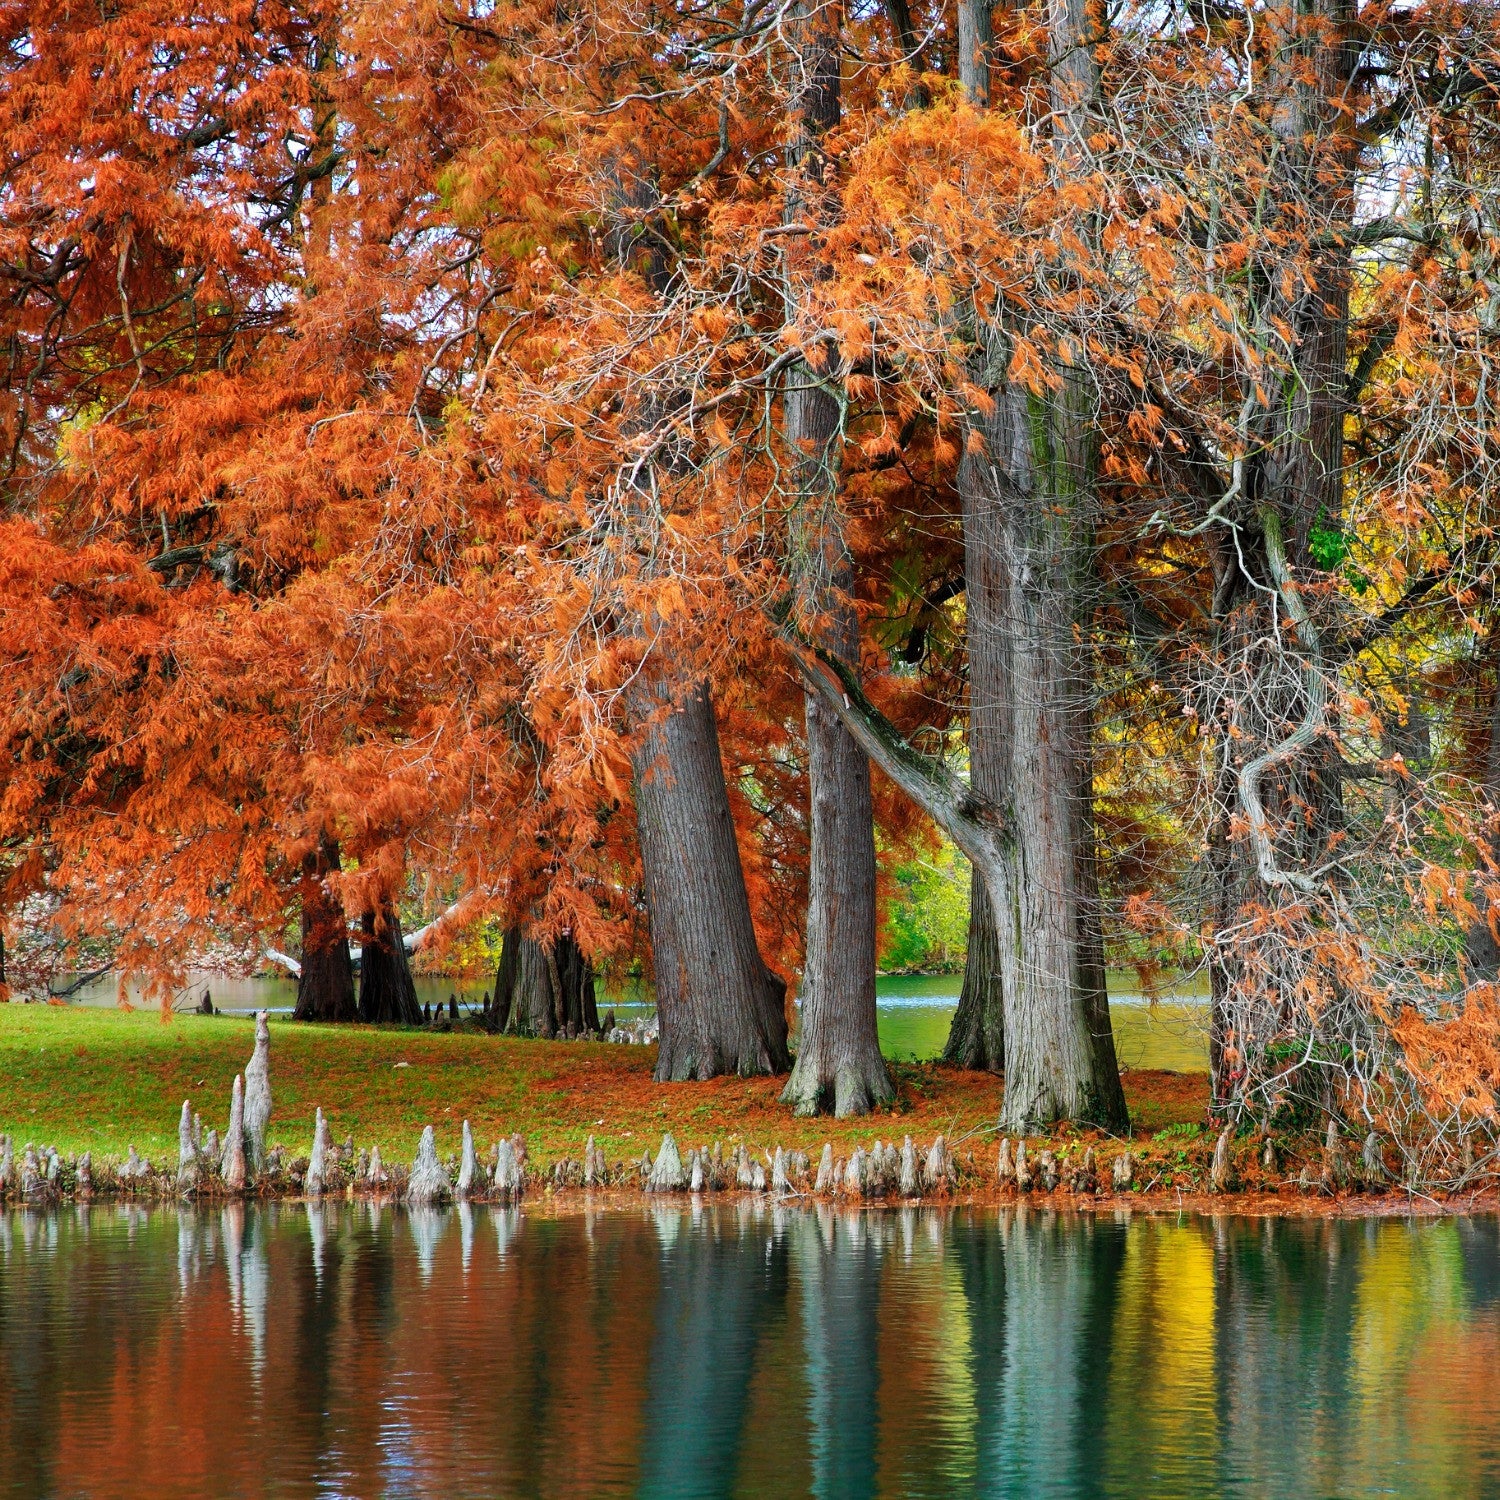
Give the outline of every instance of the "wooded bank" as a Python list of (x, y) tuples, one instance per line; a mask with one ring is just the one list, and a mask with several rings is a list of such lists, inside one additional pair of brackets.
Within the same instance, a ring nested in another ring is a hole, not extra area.
[(1500, 21), (1487, 3), (990, 6), (983, 0), (667, 8), (289, 0), (272, 15), (123, 0), (105, 10), (21, 5), (0, 51), (0, 325), (10, 373), (0, 398), (0, 987), (31, 996), (101, 959), (166, 991), (210, 952), (299, 966), (304, 1019), (414, 1024), (408, 916), (440, 912), (433, 941), (473, 944), (485, 922), (510, 934), (495, 983), (502, 1026), (543, 1036), (593, 1030), (592, 973), (640, 967), (657, 982), (661, 1085), (750, 1072), (778, 1077), (787, 1112), (881, 1115), (906, 1087), (880, 1057), (874, 992), (881, 885), (942, 830), (975, 868), (964, 1002), (946, 1056), (1006, 1076), (998, 1123), (1016, 1139), (1076, 1125), (1128, 1129), (1104, 964), (1192, 970), (1209, 978), (1214, 1130), (1335, 1116), (1387, 1134), (1441, 1186), (1500, 1137), (1500, 557), (1495, 545)]
[[(938, 1064), (891, 1064), (896, 1099), (889, 1108), (859, 1122), (788, 1118), (774, 1078), (719, 1078), (666, 1090), (651, 1086), (656, 1049), (488, 1036), (308, 1026), (276, 1022), (268, 1072), (275, 1103), (265, 1138), (266, 1175), (249, 1173), (243, 1190), (227, 1186), (218, 1140), (191, 1183), (192, 1194), (298, 1196), (306, 1190), (318, 1110), (326, 1119), (323, 1190), (401, 1195), (425, 1126), (435, 1126), (434, 1162), (448, 1161), (451, 1195), (459, 1174), (466, 1121), (482, 1167), (492, 1142), (519, 1140), (529, 1199), (580, 1188), (593, 1158), (592, 1191), (630, 1194), (643, 1191), (667, 1134), (677, 1143), (683, 1190), (691, 1186), (692, 1152), (704, 1150), (705, 1190), (715, 1191), (706, 1156), (719, 1143), (720, 1191), (742, 1191), (734, 1159), (743, 1150), (751, 1175), (743, 1190), (771, 1190), (778, 1147), (788, 1165), (787, 1192), (861, 1202), (896, 1202), (934, 1195), (931, 1185), (903, 1194), (901, 1156), (908, 1137), (923, 1165), (940, 1136), (953, 1170), (936, 1194), (979, 1202), (1017, 1195), (1074, 1206), (1211, 1194), (1217, 1139), (1204, 1128), (1207, 1077), (1154, 1071), (1126, 1072), (1124, 1081), (1135, 1129), (1127, 1139), (1069, 1126), (1045, 1137), (1002, 1142), (995, 1128), (997, 1085), (993, 1076)], [(19, 1199), (26, 1144), (33, 1144), (43, 1180), (50, 1146), (58, 1153), (57, 1181), (37, 1201), (76, 1194), (79, 1157), (89, 1152), (91, 1192), (178, 1198), (183, 1099), (199, 1122), (198, 1140), (227, 1139), (231, 1085), (252, 1051), (252, 1028), (243, 1018), (182, 1016), (166, 1027), (153, 1015), (14, 1006), (0, 1016), (0, 1132), (11, 1136), (11, 1197)], [(1232, 1135), (1222, 1153), (1219, 1194), (1252, 1211), (1389, 1211), (1407, 1201), (1394, 1157), (1379, 1174), (1364, 1169), (1361, 1139), (1340, 1130), (1333, 1159), (1322, 1121), (1306, 1128), (1267, 1137)], [(1491, 1170), (1480, 1158), (1455, 1203), (1491, 1194)], [(384, 1180), (370, 1179), (370, 1154), (377, 1149)], [(1117, 1183), (1118, 1162), (1129, 1153), (1129, 1183)], [(834, 1180), (818, 1184), (826, 1146)], [(139, 1174), (120, 1177), (133, 1152)]]

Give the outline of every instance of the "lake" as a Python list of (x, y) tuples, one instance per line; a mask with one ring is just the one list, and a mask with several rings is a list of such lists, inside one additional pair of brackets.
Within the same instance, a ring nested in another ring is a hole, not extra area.
[[(1207, 1070), (1206, 1002), (1202, 994), (1169, 992), (1153, 1005), (1136, 989), (1133, 976), (1112, 972), (1110, 979), (1112, 1013), (1120, 1062), (1125, 1067), (1199, 1071)], [(962, 983), (962, 975), (943, 976), (883, 976), (877, 980), (877, 1017), (882, 1049), (890, 1058), (925, 1060), (941, 1055)], [(288, 978), (231, 979), (219, 974), (196, 975), (182, 993), (180, 1004), (196, 1005), (207, 987), (217, 1007), (231, 1011), (290, 1010), (295, 1002), (295, 981)], [(485, 989), (484, 983), (418, 975), (415, 982), (423, 1003), (444, 1003), (453, 992), (478, 1004)], [(620, 987), (600, 997), (600, 1012), (613, 1005), (620, 1020), (647, 1013), (650, 1008), (640, 985)], [(81, 989), (74, 998), (79, 1004), (111, 1006), (117, 1002), (115, 980), (107, 977)]]
[(412, 1214), (365, 1204), (75, 1209), (0, 1214), (0, 1496), (790, 1496), (1475, 1496), (1500, 1494), (1500, 1233), (1494, 1218), (1341, 1221), (1007, 1210), (774, 1209), (761, 1202), (564, 1212), (483, 1207)]

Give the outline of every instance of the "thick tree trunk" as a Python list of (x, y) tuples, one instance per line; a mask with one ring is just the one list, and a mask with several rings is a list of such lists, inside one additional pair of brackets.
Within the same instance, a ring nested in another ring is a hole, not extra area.
[(341, 868), (338, 842), (325, 834), (304, 858), (301, 883), (301, 963), (294, 1019), (340, 1023), (360, 1019), (343, 907), (327, 887), (326, 879)]
[[(808, 924), (797, 1059), (782, 1097), (799, 1115), (830, 1111), (840, 1116), (865, 1113), (895, 1096), (878, 1044), (875, 1001), (876, 875), (869, 763), (865, 754), (815, 693), (807, 694), (806, 710), (811, 821)], [(838, 505), (839, 405), (822, 380), (830, 372), (818, 352), (789, 370), (784, 397), (783, 421), (797, 489), (795, 526), (800, 604), (822, 647), (856, 672), (859, 660), (859, 621), (850, 601), (854, 575)], [(820, 140), (841, 118), (841, 39), (837, 6), (812, 4), (794, 9), (801, 86), (792, 103), (797, 129), (797, 180), (787, 199), (788, 222), (830, 217), (836, 210)], [(820, 271), (798, 250), (791, 252), (788, 307), (794, 309), (799, 277), (816, 277)]]
[(958, 66), (959, 78), (966, 99), (978, 109), (983, 110), (989, 108), (991, 92), (991, 69), (993, 58), (993, 30), (992, 7), (988, 0), (957, 0)]
[(648, 728), (635, 755), (637, 821), (653, 949), (660, 1034), (657, 1081), (704, 1079), (728, 1072), (744, 1076), (784, 1072), (789, 1065), (783, 985), (766, 967), (757, 947), (721, 759), (716, 723), (708, 688), (700, 684)]
[(361, 1019), (368, 1023), (421, 1025), (422, 1017), (404, 945), (399, 915), (394, 901), (387, 899), (379, 910), (365, 912), (361, 926), (362, 957), (359, 1002)]
[[(971, 786), (1001, 807), (1007, 804), (1010, 781), (1009, 757), (1014, 732), (1011, 711), (1010, 639), (1007, 630), (1003, 515), (997, 465), (1010, 456), (999, 450), (1014, 439), (1001, 424), (973, 411), (966, 424), (980, 441), (966, 441), (958, 475), (965, 553), (965, 619), (969, 698), (968, 748)], [(1004, 1067), (1005, 1003), (1004, 968), (992, 897), (977, 866), (971, 873), (970, 923), (963, 988), (943, 1058), (955, 1065), (1001, 1073)], [(959, 71), (967, 100), (978, 109), (989, 108), (993, 34), (989, 0), (958, 0)], [(1005, 344), (985, 328), (976, 307), (972, 377), (981, 389), (995, 389), (1005, 380)]]
[(879, 1047), (875, 993), (874, 907), (876, 867), (868, 758), (817, 695), (808, 694), (806, 708), (811, 814), (810, 898), (798, 1048), (792, 1074), (781, 1097), (800, 1114), (831, 1112), (841, 1117), (866, 1113), (895, 1096)]
[[(1091, 680), (1080, 598), (1091, 536), (1083, 516), (1085, 478), (1065, 445), (1078, 426), (1066, 413), (1050, 433), (1051, 467), (1034, 466), (1035, 486), (1019, 487), (1006, 511), (1007, 624), (1011, 647), (1010, 837), (1007, 841), (1007, 906), (998, 931), (1005, 999), (1006, 1089), (1002, 1121), (1018, 1131), (1061, 1118), (1088, 1118), (1119, 1127), (1126, 1119), (1104, 983), (1093, 831)], [(1045, 419), (1032, 412), (1033, 433)]]
[[(958, 481), (964, 520), (967, 635), (970, 675), (970, 788), (1003, 816), (998, 869), (973, 871), (977, 888), (986, 885), (995, 911), (994, 950), (999, 972), (978, 973), (964, 1031), (952, 1041), (978, 1055), (981, 999), (999, 1003), (1003, 1019), (987, 1024), (1007, 1073), (1002, 1122), (1018, 1132), (1062, 1118), (1095, 1119), (1118, 1128), (1126, 1120), (1104, 984), (1092, 823), (1091, 673), (1086, 644), (1092, 532), (1092, 480), (1090, 416), (1079, 371), (1063, 369), (1058, 393), (1039, 398), (1008, 379), (1011, 344), (1005, 328), (974, 308), (972, 379), (992, 397), (985, 412), (971, 411)], [(1066, 54), (1053, 85), (1061, 119), (1080, 109), (1092, 72), (1078, 8), (1060, 0), (1050, 9), (1055, 51)], [(962, 70), (969, 101), (982, 108), (988, 88), (989, 40), (985, 17), (961, 15)]]
[[(788, 641), (805, 679), (881, 769), (931, 816), (967, 855), (990, 894), (1002, 943), (1047, 916), (1041, 932), (1055, 944), (1070, 940), (1068, 977), (1061, 982), (1029, 961), (1006, 973), (1006, 1086), (1004, 1123), (1018, 1133), (1057, 1119), (1092, 1119), (1116, 1129), (1128, 1122), (1105, 1009), (1102, 1014), (1087, 1002), (1090, 989), (1102, 999), (1102, 969), (1097, 942), (1080, 941), (1076, 930), (1046, 912), (1044, 894), (1024, 895), (1040, 872), (1021, 863), (1022, 884), (1016, 885), (1017, 849), (1023, 854), (1036, 849), (1042, 825), (1031, 802), (1015, 817), (954, 774), (944, 763), (920, 755), (867, 699), (854, 672), (836, 657), (792, 639)], [(1088, 891), (1093, 865), (1072, 865), (1057, 859), (1039, 875), (1058, 881), (1053, 890), (1073, 902), (1067, 882)], [(1018, 995), (1031, 1002), (1021, 1027)]]
[(523, 1036), (553, 1037), (557, 1031), (553, 994), (546, 954), (540, 943), (525, 935), (518, 926), (505, 930), (495, 993), (495, 1029)]
[[(720, 755), (716, 719), (707, 682), (683, 682), (657, 652), (645, 661), (631, 716), (646, 729), (633, 759), (638, 829), (656, 978), (660, 1041), (657, 1081), (784, 1072), (789, 1065), (784, 983), (769, 971), (758, 950)], [(615, 215), (606, 232), (610, 255), (622, 264), (634, 264), (655, 296), (665, 297), (671, 276), (665, 235), (645, 232), (649, 217), (659, 204), (654, 167), (627, 148), (615, 163)], [(621, 479), (624, 492), (636, 495), (641, 530), (652, 533), (661, 522), (650, 474), (632, 472)], [(679, 401), (677, 392), (645, 402), (631, 424), (646, 431)], [(661, 457), (670, 471), (677, 458), (669, 448)]]
[(519, 927), (510, 927), (504, 934), (501, 959), (496, 981), (492, 1029), (523, 1035), (551, 1037), (570, 1032), (573, 1036), (599, 1032), (592, 966), (569, 934), (560, 938), (550, 950), (523, 933)]
[(1004, 1071), (1004, 998), (994, 906), (982, 878), (976, 870), (971, 877), (970, 916), (965, 971), (961, 993), (942, 1058), (945, 1063), (964, 1068), (1000, 1073)]
[(488, 1023), (490, 1032), (499, 1033), (509, 1030), (511, 1014), (514, 1007), (516, 987), (518, 983), (521, 954), (521, 936), (519, 928), (507, 928), (503, 934), (501, 954), (496, 976), (493, 1000)]

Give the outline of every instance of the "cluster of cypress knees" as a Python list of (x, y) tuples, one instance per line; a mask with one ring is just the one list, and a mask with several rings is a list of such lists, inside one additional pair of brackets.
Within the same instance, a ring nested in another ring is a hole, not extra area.
[[(1072, 1158), (1002, 1138), (989, 1184), (971, 1154), (962, 1163), (941, 1136), (923, 1151), (907, 1135), (900, 1148), (879, 1141), (839, 1159), (825, 1142), (816, 1169), (805, 1152), (778, 1147), (761, 1162), (739, 1145), (726, 1157), (719, 1142), (690, 1151), (685, 1162), (672, 1135), (664, 1135), (655, 1158), (645, 1151), (639, 1161), (609, 1163), (590, 1135), (581, 1161), (563, 1159), (532, 1173), (525, 1141), (519, 1134), (497, 1141), (484, 1165), (478, 1161), (468, 1120), (462, 1122), (462, 1148), (458, 1159), (439, 1160), (432, 1126), (425, 1126), (411, 1167), (383, 1163), (379, 1148), (356, 1152), (352, 1138), (335, 1145), (321, 1107), (316, 1112), (311, 1154), (289, 1161), (284, 1146), (266, 1147), (271, 1111), (268, 1016), (257, 1013), (254, 1053), (244, 1073), (234, 1078), (228, 1127), (222, 1142), (183, 1101), (177, 1167), (154, 1167), (130, 1146), (125, 1163), (94, 1166), (90, 1152), (65, 1162), (55, 1147), (26, 1145), (18, 1162), (10, 1136), (0, 1134), (0, 1197), (34, 1203), (115, 1193), (157, 1197), (362, 1193), (397, 1196), (418, 1205), (482, 1198), (516, 1201), (531, 1183), (547, 1189), (632, 1188), (650, 1193), (740, 1191), (787, 1197), (803, 1195), (911, 1199), (992, 1185), (1021, 1192), (1100, 1194), (1105, 1178), (1091, 1145)], [(1370, 1133), (1359, 1156), (1351, 1160), (1336, 1124), (1329, 1119), (1318, 1176), (1305, 1167), (1294, 1185), (1306, 1192), (1375, 1187), (1389, 1181), (1378, 1136)], [(1218, 1136), (1207, 1186), (1214, 1193), (1235, 1187), (1232, 1127)], [(1114, 1155), (1106, 1170), (1114, 1194), (1138, 1190), (1135, 1158), (1127, 1147)], [(1275, 1145), (1267, 1137), (1260, 1166), (1274, 1177), (1278, 1166)]]

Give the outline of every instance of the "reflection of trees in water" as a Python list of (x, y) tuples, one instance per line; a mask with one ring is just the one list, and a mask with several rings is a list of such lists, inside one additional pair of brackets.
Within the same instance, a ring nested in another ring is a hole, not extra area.
[(786, 1237), (766, 1208), (743, 1201), (732, 1207), (717, 1206), (694, 1213), (675, 1205), (655, 1208), (651, 1216), (661, 1250), (647, 1388), (639, 1493), (648, 1496), (718, 1496), (731, 1492), (738, 1469), (751, 1381), (760, 1349), (785, 1311), (788, 1282)]
[(418, 1272), (423, 1283), (429, 1283), (432, 1278), (438, 1244), (449, 1223), (449, 1211), (429, 1206), (413, 1205), (406, 1210), (406, 1220), (416, 1254)]
[(1088, 1495), (1101, 1492), (1103, 1400), (1110, 1363), (1113, 1314), (1125, 1244), (1125, 1228), (1109, 1220), (1069, 1216), (1024, 1205), (998, 1216), (959, 1214), (951, 1229), (951, 1252), (960, 1266), (969, 1309), (976, 1435), (975, 1490), (986, 1495)]
[(1500, 1494), (1500, 1395), (1489, 1377), (1500, 1343), (1500, 1309), (1495, 1306), (1498, 1225), (1489, 1217), (1473, 1220), (1268, 1221), (1261, 1227), (1226, 1218), (1220, 1229), (1225, 1267), (1219, 1281), (1222, 1330), (1218, 1363), (1221, 1408), (1227, 1413), (1226, 1472), (1249, 1476), (1267, 1492), (1447, 1494)]
[(1365, 1478), (1349, 1467), (1352, 1432), (1350, 1395), (1352, 1311), (1360, 1280), (1364, 1235), (1362, 1225), (1327, 1221), (1223, 1220), (1214, 1223), (1217, 1405), (1222, 1434), (1220, 1466), (1226, 1475), (1247, 1476), (1279, 1493), (1341, 1493), (1336, 1475), (1365, 1488)]
[(497, 1493), (565, 1496), (619, 1493), (635, 1473), (646, 1416), (646, 1368), (659, 1263), (656, 1241), (637, 1216), (622, 1213), (554, 1219), (506, 1209), (493, 1215), (494, 1226), (508, 1235), (494, 1276), (471, 1294), (474, 1318), (483, 1332), (454, 1354), (482, 1390), (490, 1427), (485, 1437), (487, 1459), (492, 1448), (495, 1482), (478, 1487)]
[(821, 1203), (792, 1222), (790, 1235), (799, 1288), (808, 1399), (808, 1419), (814, 1494), (823, 1500), (872, 1494), (876, 1469), (879, 1310), (882, 1225), (878, 1219), (873, 1233), (863, 1211), (840, 1211)]
[(243, 1203), (236, 1202), (226, 1206), (220, 1215), (227, 1271), (230, 1305), (236, 1327), (249, 1340), (251, 1352), (250, 1369), (256, 1377), (262, 1371), (265, 1359), (269, 1284), (265, 1242), (266, 1225), (264, 1219), (248, 1211)]
[(1500, 1493), (1500, 1392), (1488, 1376), (1500, 1351), (1500, 1232), (1494, 1220), (1300, 1222), (1155, 1216), (1071, 1218), (1035, 1204), (997, 1216), (965, 1210), (774, 1209), (750, 1203), (559, 1216), (488, 1207), (421, 1220), (369, 1205), (114, 1208), (0, 1215), (0, 1494), (274, 1492), (323, 1488), (344, 1493), (978, 1495)]

